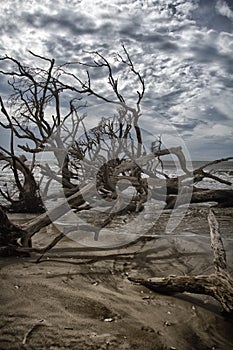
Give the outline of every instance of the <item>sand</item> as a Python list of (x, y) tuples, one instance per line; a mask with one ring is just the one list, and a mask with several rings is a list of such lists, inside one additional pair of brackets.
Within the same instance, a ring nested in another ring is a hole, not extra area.
[[(233, 348), (233, 324), (224, 318), (218, 303), (210, 297), (191, 294), (162, 295), (130, 282), (128, 276), (148, 277), (190, 274), (207, 274), (213, 271), (213, 256), (210, 246), (208, 225), (206, 220), (207, 208), (197, 208), (189, 212), (171, 237), (162, 235), (167, 213), (165, 213), (150, 231), (162, 236), (147, 242), (139, 242), (126, 248), (102, 251), (97, 251), (93, 248), (84, 247), (66, 238), (44, 256), (40, 263), (34, 263), (39, 255), (34, 254), (30, 257), (1, 259), (0, 264), (1, 289), (0, 296), (0, 350), (30, 349), (65, 349), (86, 350), (105, 349), (112, 350), (120, 349), (157, 350), (161, 349), (180, 350), (202, 349), (229, 350)], [(233, 258), (232, 254), (233, 242), (233, 227), (232, 223), (233, 213), (232, 209), (216, 209), (215, 213), (220, 225), (228, 260), (229, 273), (233, 274)], [(57, 234), (56, 228), (51, 227), (35, 236), (34, 244), (42, 246)], [(16, 222), (22, 221), (26, 218), (15, 215), (11, 218)]]

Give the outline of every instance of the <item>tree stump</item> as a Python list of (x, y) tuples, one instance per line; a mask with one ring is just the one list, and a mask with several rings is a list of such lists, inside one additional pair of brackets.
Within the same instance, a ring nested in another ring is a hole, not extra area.
[(21, 253), (17, 252), (17, 247), (19, 247), (19, 245), (18, 240), (26, 238), (27, 232), (22, 229), (18, 226), (14, 224), (10, 221), (5, 213), (0, 206), (0, 256), (5, 256), (20, 255), (20, 254)]

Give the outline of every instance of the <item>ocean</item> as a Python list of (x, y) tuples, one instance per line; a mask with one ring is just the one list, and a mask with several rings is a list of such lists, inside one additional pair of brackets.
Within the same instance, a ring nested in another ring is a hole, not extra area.
[[(216, 164), (210, 165), (203, 170), (211, 172), (214, 175), (224, 180), (231, 182), (232, 184), (231, 186), (221, 183), (209, 178), (205, 178), (200, 182), (195, 185), (200, 188), (217, 189), (233, 189), (233, 161), (229, 161), (227, 162), (223, 162)], [(2, 161), (0, 161), (0, 187), (4, 192), (8, 187), (9, 191), (14, 191), (14, 178), (13, 173), (9, 167)], [(163, 161), (164, 168), (164, 172), (170, 177), (174, 177), (183, 173), (179, 166), (172, 161)], [(194, 170), (201, 167), (210, 162), (211, 161), (194, 161), (190, 162), (187, 162), (187, 169)], [(36, 167), (34, 171), (35, 177), (39, 183), (41, 176), (39, 167)], [(51, 167), (55, 169), (55, 162), (51, 160), (42, 162), (44, 163), (48, 162)], [(6, 202), (4, 198), (0, 195), (0, 204), (5, 204)], [(54, 192), (56, 187), (55, 181), (53, 182)], [(15, 195), (17, 195), (17, 191), (15, 188)]]
[[(180, 206), (177, 210), (164, 210), (164, 203), (155, 200), (151, 198), (144, 204), (144, 210), (137, 214), (128, 214), (115, 217), (113, 221), (105, 228), (100, 230), (99, 235), (95, 241), (94, 237), (95, 233), (92, 228), (94, 227), (98, 229), (99, 223), (107, 218), (108, 212), (106, 209), (106, 200), (102, 201), (102, 209), (98, 205), (94, 206), (91, 204), (93, 209), (76, 213), (73, 210), (53, 222), (53, 227), (56, 227), (58, 231), (62, 231), (68, 227), (73, 226), (78, 228), (69, 234), (67, 234), (68, 238), (85, 246), (110, 248), (124, 245), (138, 239), (139, 236), (145, 235), (163, 237), (178, 237), (189, 241), (196, 238), (204, 244), (209, 244), (209, 233), (207, 217), (209, 207), (214, 203), (204, 203)], [(233, 213), (232, 208), (215, 209), (221, 225), (224, 229), (224, 239), (231, 243), (232, 240), (232, 223)], [(209, 166), (206, 170), (222, 179), (233, 182), (233, 162), (224, 162)], [(203, 188), (216, 189), (232, 189), (233, 185), (229, 186), (215, 181), (211, 179), (207, 178), (200, 183), (196, 185)], [(9, 189), (13, 180), (12, 174), (9, 168), (5, 168), (0, 175), (0, 185), (2, 189), (6, 189), (6, 183)], [(172, 177), (181, 172), (172, 161), (164, 161), (164, 169), (167, 174)], [(23, 222), (33, 216), (26, 214), (11, 214), (15, 222)], [(47, 209), (52, 209), (56, 207), (58, 203), (56, 196), (46, 202)], [(187, 166), (194, 169), (201, 167), (207, 163), (202, 161), (194, 161)], [(50, 192), (55, 193), (59, 187), (55, 181)], [(38, 167), (35, 174), (37, 179), (40, 180), (40, 173)], [(91, 227), (88, 231), (80, 229), (82, 225)], [(1, 203), (6, 204), (5, 200), (1, 198)], [(50, 159), (49, 164), (52, 164)]]

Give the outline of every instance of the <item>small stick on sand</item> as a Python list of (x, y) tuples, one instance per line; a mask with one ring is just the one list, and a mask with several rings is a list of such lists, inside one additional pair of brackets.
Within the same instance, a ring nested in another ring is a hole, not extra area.
[(37, 323), (36, 323), (25, 333), (22, 343), (24, 345), (26, 345), (27, 341), (29, 337), (35, 329), (39, 327), (40, 326), (48, 326), (48, 325), (44, 319), (39, 320)]

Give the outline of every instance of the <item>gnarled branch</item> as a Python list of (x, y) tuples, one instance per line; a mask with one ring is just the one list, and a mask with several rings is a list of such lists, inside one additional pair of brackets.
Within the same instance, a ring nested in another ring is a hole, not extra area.
[(208, 220), (210, 228), (211, 244), (214, 254), (215, 273), (210, 275), (188, 276), (179, 276), (159, 278), (152, 278), (145, 280), (145, 279), (129, 277), (130, 281), (143, 285), (157, 292), (168, 293), (178, 293), (186, 292), (209, 295), (215, 298), (221, 305), (224, 311), (233, 316), (233, 281), (226, 270), (226, 256), (221, 237), (217, 221), (211, 209), (208, 216)]

